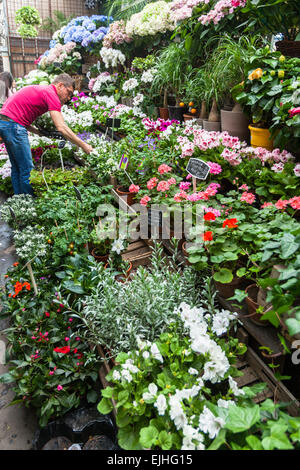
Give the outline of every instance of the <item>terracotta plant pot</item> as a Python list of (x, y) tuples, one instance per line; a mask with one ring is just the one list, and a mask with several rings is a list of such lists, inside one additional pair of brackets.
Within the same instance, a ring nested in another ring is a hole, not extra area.
[(242, 109), (238, 109), (237, 110), (235, 106), (232, 111), (228, 111), (224, 109), (221, 109), (221, 128), (222, 132), (227, 131), (229, 135), (238, 137), (242, 141), (250, 142), (250, 135), (248, 125), (249, 127), (249, 120), (245, 114), (243, 113)]
[[(125, 281), (129, 279), (129, 276), (133, 266), (131, 262), (129, 262), (129, 266), (127, 270), (125, 275), (121, 273), (116, 275), (115, 278), (116, 281), (124, 283)], [(109, 265), (109, 263), (106, 263), (105, 268), (106, 269)]]
[(241, 286), (242, 282), (242, 278), (238, 277), (236, 277), (229, 283), (222, 283), (214, 280), (214, 282), (215, 286), (218, 291), (220, 296), (226, 299), (231, 297), (234, 296), (235, 289), (239, 288)]
[(181, 248), (182, 252), (186, 259), (187, 264), (190, 265), (192, 264), (188, 261), (189, 254), (186, 249), (187, 240), (186, 242), (185, 240), (182, 244)]
[(221, 123), (220, 121), (218, 122), (203, 120), (203, 129), (212, 132), (212, 131), (216, 132), (220, 132), (221, 128)]
[(274, 148), (273, 142), (269, 129), (265, 129), (256, 127), (249, 125), (249, 129), (251, 134), (251, 140), (250, 142), (252, 147), (262, 147), (270, 151), (272, 151)]
[(161, 119), (168, 120), (169, 118), (169, 112), (168, 108), (159, 108), (159, 115)]
[(134, 204), (134, 201), (136, 193), (132, 193), (127, 190), (124, 187), (118, 186), (115, 190), (119, 196), (121, 198), (130, 206)]
[(195, 119), (195, 116), (188, 114), (183, 114), (184, 121), (186, 121), (190, 120)]
[(109, 256), (109, 254), (103, 255), (97, 255), (96, 253), (97, 249), (95, 248), (94, 247), (91, 251), (91, 255), (94, 257), (97, 262), (100, 262), (107, 263)]
[(259, 306), (257, 302), (257, 297), (259, 289), (259, 287), (255, 284), (250, 284), (245, 290), (246, 295), (247, 293), (246, 302), (248, 309), (248, 311), (251, 316), (249, 316), (250, 320), (255, 324), (261, 326), (268, 326), (269, 322), (265, 320), (261, 320), (262, 315), (256, 312), (256, 311)]

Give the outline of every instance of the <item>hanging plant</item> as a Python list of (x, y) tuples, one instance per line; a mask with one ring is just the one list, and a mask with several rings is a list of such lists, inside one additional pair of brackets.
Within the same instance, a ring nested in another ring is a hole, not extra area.
[(34, 26), (38, 26), (41, 24), (41, 20), (40, 15), (37, 9), (33, 7), (29, 6), (24, 6), (16, 11), (16, 13), (15, 20), (17, 25), (22, 25), (24, 24)]
[(34, 26), (26, 24), (22, 24), (17, 30), (17, 33), (23, 38), (33, 38), (37, 37), (38, 33), (36, 28)]

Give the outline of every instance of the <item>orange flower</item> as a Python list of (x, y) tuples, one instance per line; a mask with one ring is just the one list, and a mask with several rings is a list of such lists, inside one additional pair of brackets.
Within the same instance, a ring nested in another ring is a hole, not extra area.
[(19, 265), (19, 262), (14, 262), (16, 263), (13, 263), (14, 268), (15, 267)]
[(225, 228), (226, 226), (230, 229), (239, 227), (238, 226), (237, 223), (237, 219), (235, 218), (231, 218), (233, 219), (226, 219), (223, 223), (222, 227)]

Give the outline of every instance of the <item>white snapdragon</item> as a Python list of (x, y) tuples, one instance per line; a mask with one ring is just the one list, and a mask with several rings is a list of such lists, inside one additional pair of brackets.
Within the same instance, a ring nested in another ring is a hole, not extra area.
[(193, 368), (189, 368), (188, 371), (189, 374), (194, 375), (198, 375), (199, 373), (199, 371)]

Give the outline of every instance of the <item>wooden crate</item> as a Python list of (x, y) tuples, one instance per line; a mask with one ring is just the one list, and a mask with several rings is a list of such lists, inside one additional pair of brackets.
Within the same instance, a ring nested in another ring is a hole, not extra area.
[(126, 251), (122, 256), (123, 260), (130, 261), (134, 269), (141, 265), (145, 266), (150, 264), (152, 251), (146, 243), (142, 239), (134, 242), (130, 243)]

